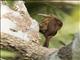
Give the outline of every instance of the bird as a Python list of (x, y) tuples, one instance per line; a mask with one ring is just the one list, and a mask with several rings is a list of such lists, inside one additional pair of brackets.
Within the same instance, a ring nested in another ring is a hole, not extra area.
[(41, 23), (39, 24), (40, 30), (39, 29), (40, 33), (42, 33), (43, 34), (45, 38), (45, 42), (44, 42), (43, 46), (48, 48), (49, 46), (49, 42), (51, 38), (57, 34), (58, 30), (60, 30), (63, 25), (63, 22), (55, 16), (50, 15), (46, 15), (43, 19)]

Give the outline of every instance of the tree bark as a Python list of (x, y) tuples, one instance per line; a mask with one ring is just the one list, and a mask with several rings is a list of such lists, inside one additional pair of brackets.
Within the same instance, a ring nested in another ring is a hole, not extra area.
[[(46, 48), (41, 46), (42, 45), (35, 43), (37, 42), (30, 40), (32, 41), (28, 41), (22, 40), (13, 36), (3, 33), (1, 33), (1, 36), (0, 39), (1, 37), (0, 44), (1, 47), (0, 48), (4, 48), (9, 50), (13, 50), (13, 51), (17, 52), (18, 55), (16, 57), (17, 60), (76, 60), (74, 59), (80, 60), (77, 58), (80, 58), (79, 56), (80, 54), (80, 50), (79, 52), (80, 48), (79, 49), (80, 46), (80, 42), (79, 35), (75, 37), (73, 43), (70, 43), (70, 44), (63, 47), (58, 50), (53, 48), (53, 49)], [(76, 47), (77, 49), (75, 49)], [(79, 50), (77, 50), (78, 48)]]
[(16, 60), (44, 60), (48, 59), (48, 55), (51, 54), (51, 53), (56, 51), (56, 49), (49, 49), (41, 46), (34, 41), (29, 41), (29, 42), (22, 40), (20, 40), (20, 39), (10, 35), (3, 33), (1, 33), (1, 37), (0, 38), (1, 38), (0, 43), (1, 48), (6, 48), (7, 49), (16, 51), (16, 52), (20, 55), (16, 56), (20, 58)]

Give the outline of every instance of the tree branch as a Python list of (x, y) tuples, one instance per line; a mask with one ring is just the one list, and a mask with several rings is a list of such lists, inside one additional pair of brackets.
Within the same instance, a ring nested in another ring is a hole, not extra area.
[(29, 42), (22, 40), (21, 40), (17, 38), (7, 34), (1, 33), (1, 38), (0, 42), (1, 48), (4, 48), (5, 46), (5, 48), (13, 50), (19, 53), (21, 55), (19, 56), (23, 56), (19, 58), (23, 60), (33, 60), (31, 59), (36, 60), (45, 60), (45, 57), (49, 55), (51, 53), (55, 51), (55, 49), (48, 49), (41, 46), (33, 41), (29, 41)]

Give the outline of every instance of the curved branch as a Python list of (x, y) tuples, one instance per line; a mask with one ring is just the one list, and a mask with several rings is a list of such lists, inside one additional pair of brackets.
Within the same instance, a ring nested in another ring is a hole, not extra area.
[(20, 39), (4, 33), (1, 33), (1, 37), (0, 44), (2, 47), (0, 48), (4, 48), (4, 47), (8, 49), (11, 49), (18, 52), (18, 53), (22, 55), (19, 56), (23, 56), (19, 58), (23, 60), (25, 59), (26, 60), (28, 59), (29, 60), (45, 60), (45, 59), (50, 53), (55, 52), (55, 49), (48, 49), (41, 46), (33, 41), (30, 41), (28, 42)]

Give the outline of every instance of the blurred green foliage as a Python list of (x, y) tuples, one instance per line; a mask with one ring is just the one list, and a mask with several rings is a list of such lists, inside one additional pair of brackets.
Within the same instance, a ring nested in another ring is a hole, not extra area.
[[(80, 9), (79, 4), (75, 5), (74, 4), (70, 4), (63, 2), (27, 2), (27, 4), (26, 5), (29, 12), (31, 16), (35, 19), (40, 23), (44, 17), (37, 15), (40, 13), (50, 15), (55, 15), (63, 22), (63, 26), (61, 30), (58, 32), (56, 36), (52, 38), (50, 43), (50, 47), (53, 47), (58, 48), (62, 46), (59, 42), (59, 41), (63, 41), (65, 44), (69, 44), (71, 42), (74, 35), (74, 33), (78, 32), (79, 28), (78, 25), (79, 27), (80, 21), (79, 23), (80, 19), (79, 18), (80, 14), (79, 16)], [(40, 34), (42, 39), (40, 41), (42, 45), (45, 39), (43, 35), (41, 34)]]
[(17, 54), (16, 53), (16, 52), (10, 50), (2, 49), (0, 51), (0, 58), (2, 58), (6, 60), (14, 60)]
[(6, 4), (10, 7), (13, 7), (14, 3), (14, 0), (4, 0)]

